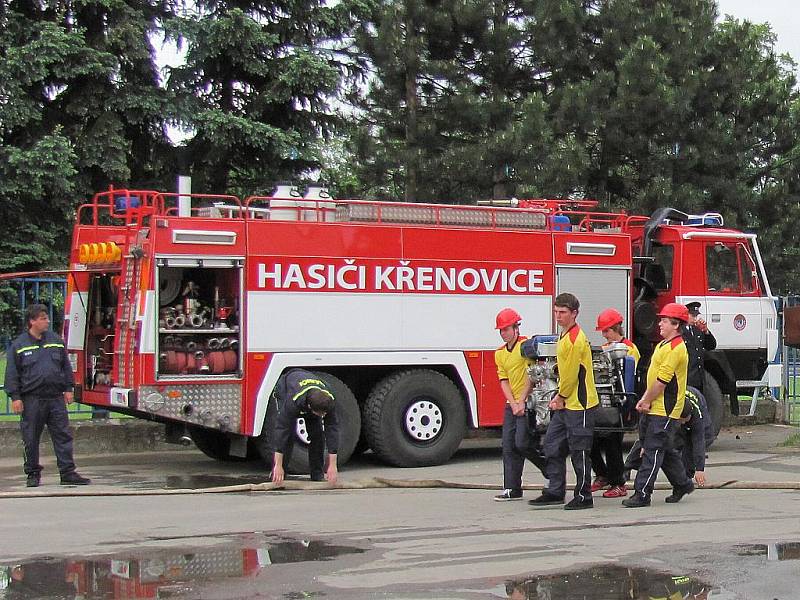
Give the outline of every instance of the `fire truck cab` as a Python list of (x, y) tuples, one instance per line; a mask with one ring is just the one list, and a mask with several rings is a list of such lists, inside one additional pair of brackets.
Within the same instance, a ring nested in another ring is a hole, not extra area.
[[(778, 348), (775, 308), (754, 236), (730, 230), (705, 215), (697, 224), (688, 216), (666, 208), (649, 218), (594, 212), (594, 201), (528, 200), (513, 206), (464, 206), (335, 200), (315, 186), (303, 197), (291, 186), (280, 186), (272, 196), (245, 199), (226, 196), (168, 194), (144, 190), (109, 190), (79, 208), (73, 237), (65, 333), (81, 402), (165, 423), (169, 440), (191, 438), (204, 453), (218, 460), (271, 459), (272, 390), (281, 374), (296, 366), (321, 373), (335, 393), (341, 432), (339, 463), (368, 447), (386, 463), (401, 466), (436, 465), (449, 459), (469, 430), (501, 427), (504, 403), (492, 355), (501, 342), (492, 326), (495, 313), (510, 306), (522, 314), (524, 334), (554, 334), (552, 300), (559, 292), (572, 291), (581, 301), (579, 320), (594, 345), (603, 342), (593, 325), (599, 312), (612, 306), (628, 317), (639, 340), (654, 341), (655, 313), (663, 303), (699, 301), (719, 346), (707, 362), (717, 420), (721, 417), (723, 392), (736, 395), (736, 378), (761, 378)], [(307, 470), (307, 453), (296, 451), (288, 469), (299, 473)], [(307, 439), (302, 418), (296, 432), (302, 450)]]

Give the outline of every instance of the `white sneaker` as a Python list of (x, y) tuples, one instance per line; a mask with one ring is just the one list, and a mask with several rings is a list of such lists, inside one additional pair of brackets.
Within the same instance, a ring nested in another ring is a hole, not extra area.
[(522, 491), (516, 491), (509, 489), (504, 489), (503, 493), (495, 496), (493, 501), (500, 502), (522, 500), (523, 496)]

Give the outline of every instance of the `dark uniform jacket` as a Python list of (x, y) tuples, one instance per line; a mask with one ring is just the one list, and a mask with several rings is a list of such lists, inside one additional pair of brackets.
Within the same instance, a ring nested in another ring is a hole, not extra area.
[(9, 398), (16, 400), (35, 397), (42, 398), (57, 397), (74, 388), (73, 375), (63, 339), (49, 329), (39, 341), (26, 331), (13, 341), (7, 352), (7, 362), (4, 387)]
[(716, 339), (710, 331), (704, 333), (700, 329), (693, 325), (686, 325), (683, 337), (686, 345), (689, 358), (687, 385), (694, 387), (702, 392), (703, 391), (704, 377), (703, 368), (705, 351), (715, 350), (716, 346)]
[(693, 471), (704, 471), (705, 461), (706, 439), (713, 439), (713, 424), (707, 409), (707, 405), (703, 396), (687, 393), (682, 417), (689, 417), (689, 421), (682, 423), (676, 434), (676, 448), (682, 451), (683, 459)]
[[(297, 417), (309, 415), (313, 416), (307, 405), (306, 394), (309, 390), (318, 389), (334, 398), (326, 384), (314, 373), (300, 369), (292, 369), (280, 377), (276, 385), (275, 393), (277, 402), (278, 414), (275, 427), (275, 451), (285, 454), (287, 450), (295, 430)], [(335, 410), (331, 410), (322, 419), (327, 450), (331, 454), (337, 454), (339, 438), (338, 425)]]

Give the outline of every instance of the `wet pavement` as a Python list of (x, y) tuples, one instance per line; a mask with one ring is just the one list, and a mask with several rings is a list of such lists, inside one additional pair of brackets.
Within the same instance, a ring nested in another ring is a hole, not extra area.
[[(130, 598), (423, 599), (643, 599), (792, 600), (800, 598), (800, 491), (787, 489), (699, 490), (675, 506), (663, 503), (668, 491), (657, 491), (651, 508), (633, 511), (620, 508), (619, 500), (595, 499), (595, 510), (572, 513), (559, 509), (533, 510), (525, 502), (494, 503), (492, 490), (446, 489), (387, 489), (147, 496), (103, 496), (104, 491), (203, 488), (266, 482), (266, 469), (256, 463), (216, 463), (193, 451), (107, 457), (79, 457), (80, 470), (92, 478), (94, 497), (0, 498), (0, 598), (94, 599)], [(800, 481), (800, 451), (775, 447), (795, 429), (759, 428), (725, 432), (709, 456), (707, 472), (710, 481), (746, 480), (755, 482)], [(343, 481), (377, 477), (499, 483), (501, 459), (498, 448), (476, 445), (458, 453), (447, 466), (415, 469), (387, 469), (367, 455), (354, 461), (340, 474)], [(0, 488), (25, 491), (17, 461), (0, 461)], [(52, 464), (47, 464), (42, 491), (63, 491)], [(526, 472), (533, 484), (540, 476)]]
[[(122, 553), (88, 558), (74, 557), (57, 559), (44, 557), (20, 563), (0, 565), (0, 599), (87, 599), (203, 597), (203, 588), (211, 582), (226, 582), (235, 587), (250, 579), (266, 576), (264, 570), (275, 565), (331, 560), (339, 556), (364, 552), (362, 548), (332, 545), (318, 540), (287, 540), (255, 534), (214, 539), (212, 548), (192, 546), (170, 550), (134, 549)], [(270, 589), (268, 581), (256, 586)]]
[[(465, 579), (441, 585), (420, 587), (412, 582), (387, 587), (379, 591), (344, 590), (327, 587), (318, 577), (334, 568), (343, 568), (365, 562), (360, 555), (375, 551), (361, 547), (332, 544), (321, 540), (301, 539), (294, 540), (254, 533), (208, 539), (187, 539), (184, 546), (157, 550), (142, 548), (103, 556), (59, 558), (42, 557), (36, 560), (0, 565), (0, 599), (107, 600), (125, 598), (344, 598), (422, 599), (427, 598), (506, 598), (517, 600), (650, 600), (767, 598), (790, 600), (797, 597), (795, 591), (782, 596), (739, 594), (709, 580), (714, 578), (701, 568), (670, 572), (651, 567), (604, 564), (547, 574), (528, 573), (502, 581), (497, 578)], [(733, 546), (729, 552), (749, 559), (739, 565), (741, 577), (757, 576), (761, 579), (784, 575), (771, 572), (769, 562), (800, 559), (799, 542)], [(709, 555), (718, 557), (726, 549), (709, 546), (702, 550)], [(684, 550), (672, 547), (677, 563), (689, 558)], [(800, 584), (800, 577), (795, 570), (794, 578), (788, 577), (787, 585)], [(318, 568), (314, 564), (322, 561), (336, 564)], [(301, 569), (281, 569), (281, 565), (295, 565)], [(196, 546), (202, 540), (212, 545)]]

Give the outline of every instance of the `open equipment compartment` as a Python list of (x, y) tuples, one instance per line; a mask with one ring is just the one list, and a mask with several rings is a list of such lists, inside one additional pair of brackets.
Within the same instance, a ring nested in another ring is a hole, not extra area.
[(116, 366), (115, 355), (115, 332), (118, 298), (119, 273), (92, 274), (90, 277), (87, 312), (87, 331), (85, 350), (87, 358), (84, 376), (84, 385), (86, 389), (91, 390), (111, 387), (113, 378), (113, 372)]
[(157, 345), (158, 360), (156, 378), (162, 380), (167, 379), (241, 377), (241, 308), (243, 259), (226, 257), (182, 257), (158, 257), (156, 270), (159, 311)]

